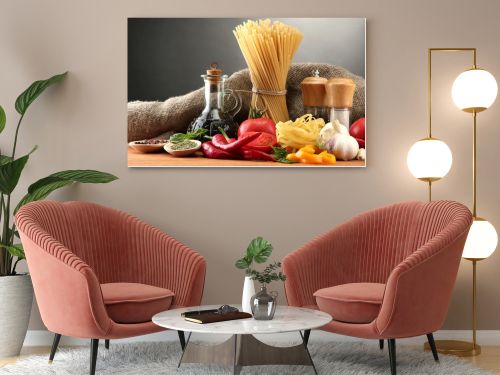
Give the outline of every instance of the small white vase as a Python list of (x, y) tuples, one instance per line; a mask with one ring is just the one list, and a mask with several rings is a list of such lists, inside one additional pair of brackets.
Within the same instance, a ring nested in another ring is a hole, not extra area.
[(242, 295), (242, 310), (243, 312), (252, 313), (250, 301), (253, 295), (255, 295), (255, 291), (254, 282), (251, 278), (250, 276), (245, 276)]

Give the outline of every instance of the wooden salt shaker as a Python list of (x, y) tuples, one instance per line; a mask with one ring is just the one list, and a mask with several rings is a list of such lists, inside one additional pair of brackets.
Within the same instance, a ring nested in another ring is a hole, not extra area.
[(305, 78), (301, 83), (301, 87), (304, 106), (304, 114), (312, 114), (316, 118), (322, 118), (326, 121), (328, 120), (329, 108), (325, 107), (326, 86), (327, 79), (319, 76), (319, 72), (317, 69), (313, 76)]
[(353, 103), (353, 98), (356, 86), (353, 80), (348, 78), (332, 78), (325, 84), (326, 92), (325, 104), (329, 109), (329, 121), (338, 120), (340, 123), (348, 128), (350, 127), (350, 114)]

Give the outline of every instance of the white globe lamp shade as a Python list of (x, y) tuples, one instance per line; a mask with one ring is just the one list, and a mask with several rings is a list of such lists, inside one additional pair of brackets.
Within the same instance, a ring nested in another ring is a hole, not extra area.
[(485, 110), (493, 104), (497, 96), (498, 90), (497, 82), (492, 74), (482, 69), (471, 69), (460, 74), (455, 80), (452, 87), (452, 98), (456, 106), (462, 110), (468, 112), (480, 112)]
[(498, 241), (498, 235), (493, 225), (487, 220), (477, 217), (479, 218), (474, 218), (473, 223), (469, 231), (462, 256), (463, 258), (470, 259), (484, 259), (489, 257), (496, 249)]
[(452, 164), (452, 154), (450, 149), (445, 142), (434, 138), (428, 138), (416, 142), (410, 149), (407, 156), (407, 164), (410, 171), (415, 178), (425, 181), (436, 181), (444, 177), (450, 171)]

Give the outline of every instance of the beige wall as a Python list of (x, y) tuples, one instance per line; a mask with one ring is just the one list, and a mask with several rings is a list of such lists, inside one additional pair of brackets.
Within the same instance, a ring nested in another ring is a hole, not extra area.
[[(459, 0), (429, 1), (323, 1), (301, 2), (294, 6), (288, 1), (101, 1), (38, 1), (2, 0), (0, 7), (0, 103), (7, 109), (9, 129), (0, 138), (0, 149), (9, 149), (16, 114), (13, 108), (15, 98), (31, 81), (67, 70), (71, 72), (65, 83), (47, 92), (30, 110), (21, 133), (20, 151), (28, 151), (34, 143), (40, 146), (27, 168), (20, 185), (23, 190), (30, 181), (62, 168), (96, 168), (114, 173), (121, 179), (107, 186), (77, 186), (54, 198), (91, 200), (128, 211), (159, 227), (202, 253), (209, 261), (204, 300), (210, 303), (239, 302), (243, 274), (232, 266), (251, 238), (261, 235), (271, 240), (275, 247), (275, 257), (280, 258), (323, 231), (361, 211), (401, 200), (426, 198), (425, 185), (413, 179), (406, 167), (406, 153), (414, 141), (426, 135), (426, 48), (433, 46), (473, 46), (478, 48), (479, 63), (500, 79), (500, 51), (498, 47), (500, 3), (494, 0), (473, 2)], [(127, 17), (212, 16), (263, 16), (367, 17), (367, 60), (369, 161), (366, 169), (293, 170), (271, 169), (128, 169), (126, 159)], [(469, 65), (470, 59), (465, 55), (440, 55), (435, 64), (435, 135), (447, 141), (454, 153), (453, 169), (445, 180), (436, 184), (435, 197), (453, 199), (469, 204), (471, 193), (471, 119), (454, 108), (449, 93), (454, 77)], [(500, 101), (479, 117), (479, 213), (500, 229), (498, 145), (500, 138)], [(498, 253), (479, 265), (479, 329), (500, 329), (500, 298), (498, 294), (500, 257)], [(463, 260), (446, 327), (450, 329), (467, 329), (470, 319), (471, 265)], [(31, 329), (42, 328), (38, 313), (33, 313)]]

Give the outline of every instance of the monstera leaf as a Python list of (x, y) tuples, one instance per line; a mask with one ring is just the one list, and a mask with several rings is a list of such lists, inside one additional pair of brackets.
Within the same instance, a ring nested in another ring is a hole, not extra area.
[(247, 249), (247, 255), (257, 263), (264, 263), (272, 253), (273, 247), (270, 242), (266, 240), (261, 237), (257, 237), (251, 241)]
[(272, 253), (273, 247), (270, 242), (266, 240), (261, 237), (257, 237), (251, 241), (247, 248), (245, 256), (235, 262), (235, 266), (240, 269), (249, 269), (254, 260), (257, 263), (264, 263)]

